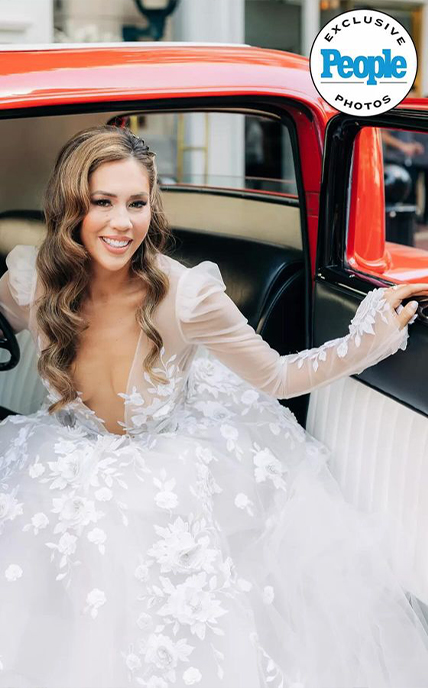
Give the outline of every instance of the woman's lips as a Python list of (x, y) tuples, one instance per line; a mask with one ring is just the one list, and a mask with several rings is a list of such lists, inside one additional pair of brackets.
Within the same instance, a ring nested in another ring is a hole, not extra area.
[(120, 254), (124, 253), (128, 249), (132, 242), (132, 239), (126, 246), (122, 247), (115, 247), (109, 244), (100, 237), (100, 241), (101, 240), (103, 244), (110, 253), (116, 254)]

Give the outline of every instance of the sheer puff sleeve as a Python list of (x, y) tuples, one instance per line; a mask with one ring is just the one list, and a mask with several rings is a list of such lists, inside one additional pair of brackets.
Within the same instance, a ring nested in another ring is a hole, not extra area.
[(324, 342), (321, 346), (282, 356), (275, 350), (249, 325), (248, 321), (226, 293), (226, 288), (217, 264), (211, 261), (204, 261), (182, 273), (177, 287), (176, 308), (178, 324), (184, 341), (190, 344), (203, 345), (231, 370), (260, 390), (279, 399), (287, 399), (310, 392), (341, 377), (359, 373), (400, 350), (406, 350), (408, 338), (408, 325), (400, 330), (396, 312), (383, 296), (385, 288), (377, 288), (370, 291), (360, 304), (345, 336)]
[(16, 245), (7, 255), (6, 260), (7, 270), (0, 279), (0, 311), (7, 319), (16, 334), (29, 327), (29, 307), (33, 300), (37, 278), (36, 267), (37, 247), (30, 245)]

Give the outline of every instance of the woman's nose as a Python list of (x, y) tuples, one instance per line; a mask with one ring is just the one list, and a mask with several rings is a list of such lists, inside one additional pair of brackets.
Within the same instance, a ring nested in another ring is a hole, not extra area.
[(113, 227), (120, 229), (128, 229), (132, 227), (132, 223), (128, 211), (125, 209), (116, 209), (111, 218), (110, 223)]

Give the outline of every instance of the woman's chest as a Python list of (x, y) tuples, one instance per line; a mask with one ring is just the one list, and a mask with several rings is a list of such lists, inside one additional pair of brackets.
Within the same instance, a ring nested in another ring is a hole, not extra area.
[(113, 402), (121, 401), (117, 394), (127, 392), (127, 386), (139, 339), (145, 335), (136, 319), (136, 309), (135, 304), (126, 306), (118, 304), (111, 304), (102, 308), (98, 307), (96, 311), (85, 316), (89, 326), (80, 336), (77, 354), (73, 366), (73, 380), (76, 390), (81, 391), (83, 401), (97, 412), (93, 405), (101, 405), (105, 408), (109, 406), (108, 401)]

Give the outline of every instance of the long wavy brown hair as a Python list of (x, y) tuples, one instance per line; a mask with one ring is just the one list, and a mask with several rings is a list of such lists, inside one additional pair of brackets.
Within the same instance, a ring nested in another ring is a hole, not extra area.
[(152, 320), (153, 311), (169, 291), (169, 278), (155, 264), (157, 253), (163, 253), (168, 242), (172, 237), (164, 212), (158, 183), (155, 154), (148, 149), (143, 140), (135, 136), (127, 128), (105, 125), (90, 128), (79, 132), (70, 139), (61, 150), (47, 185), (44, 201), (44, 212), (47, 229), (46, 236), (38, 251), (36, 268), (44, 288), (44, 293), (37, 302), (36, 317), (37, 324), (47, 339), (48, 345), (42, 350), (38, 360), (38, 371), (60, 395), (60, 399), (48, 407), (48, 413), (55, 413), (77, 397), (71, 375), (72, 366), (77, 354), (81, 333), (90, 326), (80, 312), (89, 291), (91, 257), (82, 243), (80, 237), (81, 222), (90, 209), (89, 177), (101, 165), (108, 162), (134, 158), (142, 164), (148, 173), (150, 189), (151, 221), (148, 232), (138, 250), (133, 254), (130, 265), (130, 275), (137, 275), (146, 286), (147, 294), (136, 315), (139, 325), (153, 344), (142, 364), (144, 369), (154, 381), (162, 384), (169, 381), (153, 372), (152, 367), (163, 345), (163, 341)]

